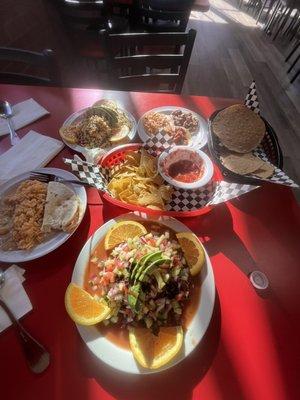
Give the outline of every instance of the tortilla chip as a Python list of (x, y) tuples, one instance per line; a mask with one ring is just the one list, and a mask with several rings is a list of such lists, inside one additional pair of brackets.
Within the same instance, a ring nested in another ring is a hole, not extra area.
[(111, 177), (108, 188), (112, 196), (124, 202), (137, 205), (146, 206), (151, 206), (157, 209), (164, 209), (164, 204), (171, 199), (172, 188), (164, 183), (163, 178), (158, 174), (156, 158), (150, 155), (142, 148), (141, 151), (131, 152), (126, 155), (122, 164), (111, 171)]

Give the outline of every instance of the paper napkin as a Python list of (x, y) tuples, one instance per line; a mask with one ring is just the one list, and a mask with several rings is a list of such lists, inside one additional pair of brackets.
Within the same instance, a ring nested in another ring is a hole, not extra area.
[(65, 145), (59, 140), (40, 134), (34, 131), (30, 131), (14, 146), (0, 156), (0, 184), (22, 173), (43, 167), (49, 163), (61, 150)]
[[(16, 265), (13, 265), (5, 271), (5, 283), (4, 287), (0, 291), (0, 295), (3, 300), (11, 310), (17, 319), (21, 318), (23, 316), (32, 310), (32, 305), (28, 296), (23, 286), (24, 279), (24, 274), (25, 270), (20, 268)], [(11, 321), (4, 310), (0, 306), (0, 332), (1, 332), (11, 325)]]
[[(15, 130), (19, 129), (37, 120), (43, 116), (49, 114), (49, 113), (45, 108), (38, 104), (35, 100), (31, 98), (22, 102), (16, 104), (16, 105), (12, 106), (14, 114), (12, 118), (13, 123)], [(9, 130), (5, 119), (0, 118), (0, 136), (5, 135), (9, 133)]]

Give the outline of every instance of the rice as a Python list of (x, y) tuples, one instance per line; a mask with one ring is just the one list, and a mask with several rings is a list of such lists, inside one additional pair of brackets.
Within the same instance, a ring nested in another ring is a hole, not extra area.
[(112, 130), (111, 128), (105, 119), (97, 115), (93, 115), (88, 118), (85, 118), (78, 126), (79, 128), (76, 134), (77, 134), (78, 143), (82, 146), (90, 148), (99, 147), (105, 147), (109, 146), (109, 138), (112, 134)]
[(12, 238), (17, 248), (25, 250), (30, 249), (43, 240), (43, 234), (41, 230), (42, 223), (47, 192), (47, 184), (34, 180), (26, 180), (20, 184), (14, 193), (5, 198), (5, 203), (15, 208), (14, 209), (12, 220)]

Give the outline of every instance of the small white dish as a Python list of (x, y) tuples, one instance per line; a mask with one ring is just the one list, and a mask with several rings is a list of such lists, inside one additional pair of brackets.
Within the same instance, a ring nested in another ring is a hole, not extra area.
[[(175, 146), (169, 150), (162, 153), (161, 154), (158, 159), (158, 170), (161, 175), (164, 179), (166, 181), (173, 186), (182, 189), (187, 189), (191, 190), (198, 189), (204, 186), (209, 183), (212, 178), (214, 171), (213, 163), (207, 155), (203, 151), (186, 146)], [(184, 182), (177, 180), (173, 178), (165, 172), (166, 168), (170, 167), (174, 163), (178, 161), (185, 160), (194, 161), (195, 156), (201, 160), (203, 164), (204, 170), (202, 176), (198, 180), (191, 182)]]

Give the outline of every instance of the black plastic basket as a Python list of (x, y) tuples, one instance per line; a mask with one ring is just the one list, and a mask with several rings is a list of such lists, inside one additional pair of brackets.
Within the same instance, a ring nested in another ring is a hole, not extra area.
[[(210, 117), (208, 123), (209, 128), (208, 143), (209, 150), (215, 162), (218, 166), (223, 175), (226, 180), (244, 184), (250, 184), (261, 185), (267, 182), (261, 179), (243, 175), (237, 174), (227, 169), (222, 163), (220, 159), (220, 153), (222, 148), (224, 149), (220, 143), (219, 138), (213, 133), (211, 125), (213, 120), (216, 116), (221, 110), (216, 110)], [(279, 168), (282, 169), (283, 164), (283, 160), (282, 153), (277, 137), (273, 129), (269, 123), (261, 116), (266, 126), (266, 132), (264, 137), (260, 145), (264, 151), (270, 163)]]

